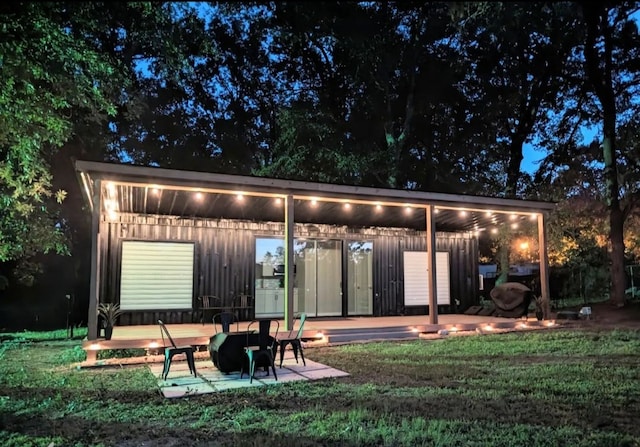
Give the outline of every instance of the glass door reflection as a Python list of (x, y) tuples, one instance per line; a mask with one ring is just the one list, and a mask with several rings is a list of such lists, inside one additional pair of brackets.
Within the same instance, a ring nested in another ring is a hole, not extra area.
[(306, 312), (310, 316), (342, 316), (342, 279), (341, 240), (308, 240), (295, 240), (294, 245), (296, 271), (297, 305), (298, 310)]
[(369, 241), (348, 241), (347, 246), (347, 286), (348, 308), (348, 315), (373, 315), (373, 297), (372, 276), (373, 254), (373, 243)]

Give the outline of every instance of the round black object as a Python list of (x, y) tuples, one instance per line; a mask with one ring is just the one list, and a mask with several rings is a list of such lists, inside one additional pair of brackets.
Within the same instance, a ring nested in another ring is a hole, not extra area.
[(490, 296), (496, 308), (494, 315), (503, 317), (518, 318), (527, 315), (529, 306), (531, 302), (535, 297), (530, 288), (520, 283), (514, 282), (507, 282), (497, 286), (490, 291)]

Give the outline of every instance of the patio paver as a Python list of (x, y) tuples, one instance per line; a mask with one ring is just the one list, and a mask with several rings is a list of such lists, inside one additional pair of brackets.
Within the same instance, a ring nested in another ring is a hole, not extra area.
[(158, 379), (158, 385), (163, 395), (167, 398), (177, 398), (218, 392), (233, 389), (274, 385), (297, 381), (310, 380), (318, 380), (335, 377), (344, 377), (350, 375), (345, 372), (314, 361), (306, 360), (306, 367), (301, 362), (297, 365), (291, 351), (287, 351), (285, 357), (282, 368), (276, 366), (278, 380), (276, 381), (271, 372), (268, 376), (264, 370), (257, 371), (251, 384), (247, 373), (242, 379), (239, 372), (225, 374), (219, 371), (209, 359), (196, 361), (197, 378), (189, 372), (187, 362), (180, 360), (173, 362), (166, 381), (161, 378), (163, 363), (153, 363), (148, 365), (151, 371)]

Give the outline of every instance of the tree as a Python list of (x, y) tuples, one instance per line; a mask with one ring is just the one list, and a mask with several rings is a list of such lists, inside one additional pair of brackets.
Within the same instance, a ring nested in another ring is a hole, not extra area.
[(112, 81), (115, 66), (104, 60), (99, 51), (90, 41), (77, 38), (69, 29), (92, 27), (97, 23), (85, 13), (92, 8), (87, 6), (84, 12), (73, 17), (74, 24), (58, 4), (25, 2), (5, 4), (1, 7), (0, 22), (0, 49), (2, 68), (0, 75), (0, 115), (3, 119), (0, 134), (0, 263), (18, 262), (15, 271), (23, 282), (30, 283), (38, 266), (32, 262), (37, 254), (52, 252), (63, 254), (68, 252), (67, 241), (58, 217), (58, 206), (65, 198), (65, 190), (52, 190), (52, 176), (49, 165), (52, 154), (72, 137), (75, 117), (82, 114), (87, 120), (96, 121), (103, 120), (115, 113), (114, 104), (101, 86)]
[(489, 151), (487, 161), (502, 166), (503, 196), (510, 197), (522, 196), (523, 190), (520, 183), (524, 144), (533, 142), (536, 130), (540, 129), (548, 119), (548, 109), (553, 108), (564, 89), (563, 76), (571, 67), (567, 65), (573, 50), (580, 40), (580, 27), (576, 26), (579, 19), (570, 2), (481, 2), (473, 3), (465, 2), (457, 5), (454, 11), (460, 11), (461, 46), (464, 50), (464, 55), (472, 61), (468, 66), (473, 67), (466, 80), (466, 92), (478, 103), (483, 104), (482, 115), (476, 118), (483, 124), (482, 131), (495, 139), (488, 141)]
[[(384, 3), (323, 3), (305, 4), (290, 2), (275, 5), (273, 36), (284, 56), (278, 70), (298, 95), (277, 112), (279, 126), (277, 130), (295, 138), (279, 139), (267, 161), (274, 161), (281, 157), (290, 158), (277, 165), (294, 167), (290, 157), (300, 146), (283, 146), (304, 141), (303, 149), (309, 156), (292, 158), (301, 162), (290, 174), (328, 170), (346, 181), (376, 186), (449, 191), (458, 185), (452, 179), (467, 179), (470, 168), (461, 160), (474, 160), (465, 143), (469, 135), (468, 102), (458, 87), (466, 72), (457, 63), (458, 48), (452, 42), (453, 31), (445, 3), (423, 4), (398, 2)], [(322, 126), (311, 127), (307, 121), (311, 117), (318, 117)], [(320, 155), (328, 145), (332, 145), (332, 156), (325, 158)]]
[(620, 150), (617, 146), (617, 128), (633, 108), (639, 106), (634, 99), (640, 91), (640, 38), (637, 25), (630, 16), (639, 10), (638, 2), (622, 2), (614, 6), (607, 3), (591, 4), (581, 3), (586, 33), (584, 48), (585, 77), (593, 94), (591, 99), (599, 113), (602, 125), (602, 140), (601, 144), (606, 205), (608, 209), (611, 270), (611, 287), (610, 302), (621, 307), (625, 301), (625, 271), (624, 222), (631, 209), (631, 204), (622, 202), (618, 167), (620, 163)]
[(122, 116), (117, 125), (119, 139), (114, 143), (118, 150), (139, 164), (153, 164), (167, 167), (229, 173), (249, 174), (258, 165), (263, 148), (270, 147), (274, 138), (272, 134), (275, 120), (274, 104), (282, 101), (282, 93), (287, 87), (286, 83), (279, 83), (271, 68), (277, 55), (271, 54), (267, 36), (270, 19), (270, 6), (250, 3), (222, 3), (201, 4), (194, 9), (187, 4), (176, 14), (174, 23), (159, 28), (158, 32), (166, 36), (165, 46), (170, 48), (155, 47), (154, 53), (145, 54), (142, 61), (147, 68), (143, 73), (139, 73), (137, 95), (141, 99), (139, 115)]
[(176, 14), (171, 5), (147, 3), (53, 2), (21, 2), (3, 5), (0, 10), (0, 53), (2, 57), (0, 111), (3, 121), (0, 131), (0, 257), (4, 270), (10, 267), (26, 282), (30, 282), (38, 268), (36, 256), (41, 253), (67, 254), (70, 250), (69, 231), (80, 224), (72, 217), (80, 214), (81, 200), (60, 204), (67, 195), (66, 187), (77, 180), (71, 174), (69, 158), (73, 156), (99, 160), (121, 160), (120, 147), (112, 142), (119, 139), (116, 118), (134, 120), (140, 110), (139, 80), (136, 75), (140, 61), (153, 58), (167, 66), (175, 66), (181, 58), (179, 42), (185, 41), (178, 32), (173, 40), (166, 37), (172, 33)]

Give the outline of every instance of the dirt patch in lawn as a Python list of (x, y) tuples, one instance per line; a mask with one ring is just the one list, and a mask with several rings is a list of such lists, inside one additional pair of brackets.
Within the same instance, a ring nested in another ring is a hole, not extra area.
[[(640, 329), (640, 301), (636, 302), (628, 302), (622, 307), (615, 306), (607, 302), (603, 302), (585, 305), (591, 307), (592, 313), (591, 317), (587, 320), (580, 320), (578, 325), (591, 329), (595, 329), (600, 328), (608, 330), (617, 328)], [(568, 308), (567, 310), (578, 312), (582, 306), (578, 306), (574, 308)]]

